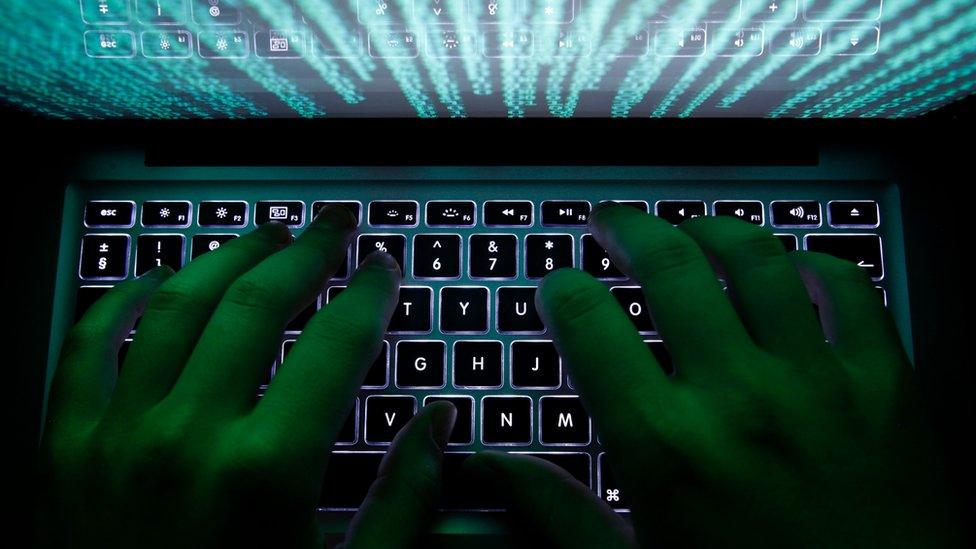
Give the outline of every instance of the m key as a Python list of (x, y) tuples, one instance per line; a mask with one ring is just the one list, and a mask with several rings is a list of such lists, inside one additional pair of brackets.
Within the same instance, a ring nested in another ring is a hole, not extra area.
[(587, 445), (590, 441), (590, 420), (579, 398), (574, 396), (546, 396), (539, 399), (540, 433), (540, 442), (545, 445)]

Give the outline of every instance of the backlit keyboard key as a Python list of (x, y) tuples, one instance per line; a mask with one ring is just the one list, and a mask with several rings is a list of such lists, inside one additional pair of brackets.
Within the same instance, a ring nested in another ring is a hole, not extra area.
[(396, 347), (395, 383), (398, 388), (415, 388), (438, 389), (444, 387), (446, 382), (446, 368), (445, 364), (446, 346), (443, 341), (398, 341)]
[(424, 406), (440, 401), (444, 401), (451, 402), (455, 407), (457, 414), (454, 427), (448, 441), (448, 445), (465, 445), (473, 443), (474, 433), (474, 397), (467, 396), (431, 395), (424, 398), (423, 402)]
[(248, 203), (241, 201), (206, 201), (199, 204), (198, 219), (198, 225), (205, 227), (242, 227), (247, 224), (248, 214)]
[(135, 212), (135, 203), (131, 201), (91, 201), (86, 204), (84, 218), (84, 225), (91, 228), (125, 228), (134, 226)]
[(579, 397), (573, 396), (544, 396), (539, 399), (539, 416), (540, 420), (539, 435), (539, 441), (545, 445), (588, 445), (591, 438), (590, 419)]
[(779, 239), (783, 246), (786, 252), (790, 252), (798, 250), (798, 240), (796, 236), (792, 234), (776, 234), (775, 236)]
[(187, 227), (190, 225), (191, 209), (191, 204), (187, 201), (150, 201), (142, 203), (141, 222), (144, 227)]
[(554, 270), (574, 266), (574, 242), (572, 235), (536, 234), (526, 236), (525, 243), (525, 270), (527, 278), (542, 278)]
[(286, 327), (286, 331), (300, 331), (304, 330), (307, 323), (318, 311), (318, 298), (316, 298), (293, 318), (288, 323)]
[(822, 218), (820, 203), (816, 201), (775, 201), (770, 204), (773, 225), (777, 227), (820, 227)]
[(517, 274), (518, 241), (516, 235), (496, 234), (479, 234), (469, 236), (469, 275), (473, 278), (494, 279), (515, 278)]
[(529, 445), (532, 440), (532, 398), (525, 396), (487, 396), (482, 398), (481, 405), (481, 438), (483, 443), (487, 445)]
[(413, 270), (415, 278), (446, 279), (455, 279), (461, 276), (461, 239), (460, 235), (440, 234), (421, 234), (415, 236), (413, 240)]
[(89, 308), (109, 290), (113, 287), (111, 286), (83, 286), (78, 289), (76, 296), (75, 313), (75, 321), (77, 322)]
[(368, 388), (383, 388), (387, 386), (388, 380), (388, 372), (390, 353), (390, 346), (389, 342), (384, 340), (379, 353), (374, 360), (366, 374), (363, 383), (363, 387)]
[(661, 200), (656, 203), (655, 210), (657, 216), (676, 226), (686, 220), (706, 215), (706, 206), (704, 201), (699, 201), (681, 200), (677, 201), (667, 200)]
[(130, 237), (126, 235), (85, 235), (82, 240), (82, 245), (79, 274), (82, 279), (93, 280), (109, 280), (124, 279), (128, 273), (128, 266)]
[(418, 211), (419, 207), (417, 201), (374, 201), (369, 204), (368, 217), (370, 225), (376, 227), (412, 227), (418, 225)]
[(458, 341), (454, 343), (452, 363), (453, 371), (453, 385), (457, 388), (498, 388), (502, 387), (503, 353), (503, 344), (499, 341)]
[(493, 227), (503, 227), (507, 226), (524, 227), (532, 226), (533, 222), (533, 211), (534, 207), (531, 201), (486, 201), (483, 207), (483, 221), (486, 226)]
[(415, 398), (411, 396), (401, 396), (371, 395), (366, 398), (365, 404), (364, 439), (367, 444), (374, 445), (389, 445), (402, 427), (415, 415), (417, 403)]
[(641, 288), (636, 286), (620, 286), (611, 288), (611, 292), (639, 332), (645, 333), (655, 331), (654, 325), (646, 305), (643, 293)]
[(615, 509), (627, 509), (629, 506), (626, 496), (610, 466), (609, 459), (605, 453), (598, 454), (598, 489), (600, 497), (609, 505)]
[(577, 480), (589, 488), (591, 486), (590, 465), (590, 454), (574, 452), (518, 452), (519, 454), (531, 456), (546, 460), (563, 469)]
[(300, 201), (258, 201), (255, 207), (255, 225), (262, 225), (272, 221), (282, 223), (290, 227), (301, 227), (304, 223), (304, 203)]
[(337, 451), (331, 454), (327, 464), (323, 479), (323, 486), (319, 502), (319, 507), (340, 510), (352, 510), (358, 508), (361, 504), (376, 478), (379, 467), (385, 452), (359, 452)]
[(613, 202), (617, 204), (622, 205), (628, 206), (642, 211), (645, 213), (649, 213), (650, 209), (647, 201), (641, 200), (613, 200), (609, 201), (600, 201), (601, 204), (605, 202)]
[(561, 359), (552, 341), (514, 341), (511, 345), (510, 361), (511, 373), (511, 383), (513, 388), (540, 389), (557, 389), (561, 383)]
[(588, 201), (544, 201), (541, 206), (542, 222), (543, 226), (586, 226), (588, 222), (591, 206)]
[(199, 234), (192, 237), (191, 246), (191, 259), (194, 259), (207, 252), (216, 250), (222, 245), (238, 237), (236, 234)]
[(496, 293), (496, 307), (497, 331), (504, 333), (542, 333), (545, 328), (535, 308), (535, 301), (536, 287), (500, 287)]
[(325, 206), (331, 204), (340, 205), (346, 208), (354, 217), (358, 226), (361, 222), (361, 212), (362, 206), (360, 202), (356, 201), (316, 201), (312, 203), (311, 219), (314, 220)]
[(715, 216), (726, 216), (733, 217), (760, 226), (764, 225), (764, 207), (762, 202), (758, 201), (716, 201), (713, 205), (713, 212)]
[(582, 265), (584, 270), (591, 275), (597, 278), (607, 280), (616, 280), (627, 278), (616, 266), (610, 257), (608, 252), (598, 243), (593, 235), (587, 234), (581, 237), (582, 243)]
[(476, 204), (472, 201), (460, 200), (462, 201), (429, 201), (426, 205), (426, 215), (425, 217), (427, 225), (433, 227), (472, 227), (476, 222)]
[(485, 287), (464, 286), (466, 287), (442, 287), (440, 291), (440, 330), (446, 333), (459, 333), (476, 334), (487, 333), (489, 326), (489, 290)]
[(175, 271), (180, 269), (183, 265), (185, 236), (181, 235), (140, 235), (137, 240), (136, 259), (136, 276), (140, 276), (158, 266), (167, 265)]
[(805, 246), (808, 251), (826, 253), (851, 262), (866, 270), (869, 276), (876, 280), (882, 279), (884, 274), (881, 237), (875, 235), (810, 234), (805, 237)]
[(428, 287), (411, 287), (405, 286), (400, 289), (398, 301), (389, 325), (389, 332), (394, 333), (400, 333), (421, 334), (430, 333), (432, 328), (432, 289)]
[(645, 343), (654, 356), (658, 363), (666, 374), (670, 375), (674, 373), (674, 366), (672, 357), (664, 342), (659, 340), (645, 340)]
[(395, 234), (363, 234), (358, 236), (357, 254), (359, 264), (371, 253), (377, 250), (381, 250), (390, 254), (397, 262), (400, 266), (401, 270), (401, 275), (405, 273), (404, 266), (404, 262), (406, 239), (405, 235)]
[(358, 441), (359, 398), (356, 398), (353, 406), (346, 418), (335, 440), (335, 444), (339, 446), (348, 446), (353, 445)]
[(828, 203), (828, 214), (829, 222), (832, 227), (845, 228), (876, 228), (879, 224), (879, 211), (877, 202), (873, 201), (832, 201)]

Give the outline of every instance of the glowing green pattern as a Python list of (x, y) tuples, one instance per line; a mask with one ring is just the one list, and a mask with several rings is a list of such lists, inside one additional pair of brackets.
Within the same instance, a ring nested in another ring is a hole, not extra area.
[(970, 0), (436, 0), (47, 0), (9, 3), (0, 27), (0, 99), (23, 109), (58, 118), (144, 118), (151, 119), (358, 116), (475, 117), (625, 117), (763, 116), (768, 117), (913, 117), (976, 92), (976, 2)]

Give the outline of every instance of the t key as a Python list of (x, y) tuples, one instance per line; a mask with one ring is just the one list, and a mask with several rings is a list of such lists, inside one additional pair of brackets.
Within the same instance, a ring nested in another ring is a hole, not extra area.
[(419, 278), (444, 279), (455, 279), (460, 277), (461, 236), (456, 235), (422, 234), (414, 237), (413, 263), (414, 277)]
[(432, 328), (432, 289), (428, 287), (401, 287), (398, 301), (389, 325), (389, 332), (394, 333), (416, 333), (421, 334), (430, 332)]

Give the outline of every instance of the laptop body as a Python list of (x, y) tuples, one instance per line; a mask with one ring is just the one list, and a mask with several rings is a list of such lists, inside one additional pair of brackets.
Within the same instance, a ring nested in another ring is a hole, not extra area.
[[(341, 532), (390, 434), (369, 434), (370, 416), (403, 406), (416, 408), (432, 398), (451, 398), (469, 409), (470, 436), (449, 448), (449, 464), (483, 448), (504, 448), (552, 459), (624, 513), (626, 493), (611, 484), (596, 433), (587, 428), (556, 436), (546, 427), (566, 409), (552, 406), (574, 397), (571, 380), (551, 352), (544, 328), (530, 322), (531, 291), (546, 271), (563, 266), (580, 267), (605, 280), (653, 349), (664, 353), (634, 284), (608, 269), (585, 231), (587, 210), (604, 200), (623, 201), (677, 221), (696, 215), (734, 215), (773, 229), (788, 247), (833, 251), (869, 268), (907, 343), (912, 341), (913, 317), (906, 239), (904, 187), (916, 181), (905, 169), (906, 159), (893, 160), (891, 131), (940, 128), (939, 123), (904, 124), (782, 123), (748, 120), (635, 123), (596, 117), (563, 121), (483, 119), (423, 122), (382, 116), (370, 120), (214, 122), (155, 122), (148, 133), (136, 122), (78, 124), (72, 134), (80, 142), (94, 135), (106, 145), (91, 147), (63, 171), (63, 200), (56, 249), (45, 384), (49, 380), (64, 332), (85, 305), (106, 288), (160, 262), (176, 267), (267, 220), (279, 217), (300, 232), (321, 203), (340, 201), (359, 210), (360, 234), (349, 253), (349, 267), (370, 249), (399, 250), (413, 310), (428, 314), (407, 319), (405, 299), (401, 328), (389, 334), (374, 380), (353, 401), (349, 430), (335, 448), (330, 479), (357, 478), (341, 499), (323, 500), (321, 518), (331, 531)], [(497, 507), (467, 501), (463, 492), (449, 495), (436, 530), (449, 535), (499, 532)], [(485, 433), (484, 418), (491, 413), (506, 413), (528, 425), (528, 433)], [(463, 302), (483, 310), (476, 322), (449, 323)], [(457, 366), (491, 365), (491, 376), (464, 379)], [(324, 306), (344, 285), (342, 276), (330, 283), (312, 308)], [(298, 324), (282, 336), (282, 355), (301, 331)], [(540, 360), (547, 378), (524, 377)], [(108, 25), (88, 25), (84, 33), (104, 34)], [(707, 38), (705, 34), (664, 33), (664, 37)], [(417, 359), (423, 359), (426, 374), (418, 376)], [(281, 357), (269, 366), (270, 382)], [(352, 27), (369, 32), (358, 17)], [(261, 31), (246, 34), (252, 43)]]

